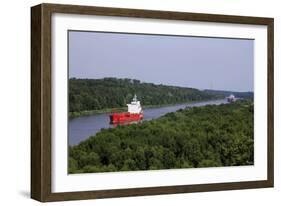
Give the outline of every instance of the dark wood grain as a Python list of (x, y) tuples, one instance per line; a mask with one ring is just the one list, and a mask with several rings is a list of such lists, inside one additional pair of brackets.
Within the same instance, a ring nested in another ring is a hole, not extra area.
[(114, 16), (126, 17), (145, 18), (149, 18), (162, 19), (173, 20), (196, 21), (214, 22), (229, 23), (249, 24), (260, 25), (267, 25), (273, 19), (269, 18), (259, 17), (241, 16), (227, 15), (207, 14), (199, 13), (175, 12), (170, 11), (148, 10), (130, 9), (122, 8), (99, 7), (87, 6), (71, 5), (51, 4), (42, 4), (46, 9), (51, 10), (56, 13), (64, 13), (84, 15), (91, 15)]
[(37, 200), (44, 201), (51, 193), (51, 10), (45, 9), (43, 5), (39, 5), (31, 8), (31, 83), (31, 156), (31, 197)]
[[(273, 79), (274, 75), (273, 68), (273, 39), (274, 35), (273, 22), (272, 18), (220, 15), (177, 12), (128, 9), (97, 7), (69, 5), (47, 4), (41, 4), (31, 8), (31, 197), (42, 202), (53, 201), (74, 200), (98, 198), (121, 197), (129, 196), (152, 195), (193, 192), (198, 192), (258, 188), (273, 187), (274, 181), (274, 145), (273, 135), (274, 129), (273, 118), (274, 106)], [(268, 30), (268, 139), (268, 176), (267, 180), (261, 181), (238, 182), (207, 184), (157, 187), (92, 191), (57, 193), (52, 193), (51, 186), (51, 180), (52, 176), (51, 169), (51, 90), (51, 17), (53, 13), (66, 13), (84, 15), (95, 15), (161, 19), (190, 21), (213, 22), (247, 24), (262, 25), (266, 25)]]
[(103, 198), (126, 197), (134, 196), (157, 195), (182, 193), (206, 192), (215, 191), (229, 190), (242, 189), (263, 188), (271, 187), (273, 186), (267, 181), (252, 181), (250, 182), (241, 182), (223, 183), (209, 184), (189, 185), (177, 186), (155, 187), (142, 188), (124, 189), (109, 190), (89, 191), (75, 192), (57, 193), (53, 193), (44, 200), (46, 201), (58, 201), (73, 200), (92, 199)]
[(268, 50), (267, 54), (268, 54), (267, 69), (268, 69), (267, 73), (268, 77), (267, 82), (268, 80), (268, 86), (267, 90), (268, 94), (268, 101), (267, 99), (268, 105), (268, 133), (267, 131), (268, 153), (267, 151), (268, 159), (267, 157), (268, 165), (267, 171), (268, 177), (268, 181), (272, 186), (273, 188), (274, 184), (274, 20), (272, 19), (268, 24), (267, 34), (268, 42)]
[(42, 83), (41, 78), (41, 63), (42, 59), (41, 50), (41, 25), (42, 21), (41, 16), (41, 6), (37, 6), (32, 8), (31, 17), (31, 197), (37, 200), (42, 200), (42, 195), (41, 193), (43, 184), (42, 183), (42, 171), (43, 173), (41, 162), (42, 152), (41, 147), (41, 112), (41, 87)]

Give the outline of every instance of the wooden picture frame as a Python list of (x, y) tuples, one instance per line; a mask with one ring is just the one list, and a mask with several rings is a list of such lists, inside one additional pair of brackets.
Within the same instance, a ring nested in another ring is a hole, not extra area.
[[(274, 20), (269, 18), (238, 16), (192, 13), (128, 9), (85, 6), (49, 4), (41, 4), (31, 8), (31, 198), (44, 202), (55, 201), (75, 200), (101, 198), (168, 194), (228, 190), (258, 188), (273, 187), (274, 181), (274, 141), (273, 137), (274, 133), (274, 111), (273, 52)], [(51, 127), (51, 122), (52, 118), (51, 111), (51, 57), (52, 59), (51, 50), (51, 30), (52, 26), (51, 18), (54, 13), (58, 13), (84, 15), (90, 15), (154, 19), (177, 20), (199, 22), (214, 22), (251, 25), (263, 25), (267, 27), (267, 102), (267, 144), (267, 180), (205, 184), (183, 185), (173, 185), (167, 186), (103, 190), (53, 193), (51, 188), (52, 180)]]

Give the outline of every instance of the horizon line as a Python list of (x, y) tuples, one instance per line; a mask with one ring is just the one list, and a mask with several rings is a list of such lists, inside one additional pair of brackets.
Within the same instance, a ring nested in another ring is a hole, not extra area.
[(245, 90), (243, 91), (232, 90), (218, 89), (212, 89), (208, 88), (200, 89), (195, 87), (179, 86), (167, 84), (147, 82), (138, 79), (128, 78), (124, 78), (110, 77), (96, 78), (89, 78), (73, 77), (69, 77), (68, 80), (74, 79), (83, 80), (94, 80), (111, 79), (126, 80), (124, 79), (132, 80), (136, 80), (141, 82), (139, 83), (144, 83), (157, 85), (170, 86), (183, 88), (196, 89), (202, 91), (208, 90), (210, 91), (227, 92), (233, 92), (244, 93), (251, 92), (249, 93), (254, 93), (254, 91)]

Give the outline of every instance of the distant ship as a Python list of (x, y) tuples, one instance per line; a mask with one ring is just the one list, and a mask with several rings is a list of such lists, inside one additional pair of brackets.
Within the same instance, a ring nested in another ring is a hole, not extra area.
[(113, 124), (120, 124), (142, 120), (144, 116), (140, 102), (140, 101), (137, 100), (137, 96), (135, 94), (134, 97), (131, 103), (129, 104), (127, 104), (128, 110), (127, 112), (115, 113), (110, 114), (110, 123)]
[(233, 102), (237, 101), (236, 100), (235, 96), (232, 94), (227, 97), (227, 101), (230, 103)]

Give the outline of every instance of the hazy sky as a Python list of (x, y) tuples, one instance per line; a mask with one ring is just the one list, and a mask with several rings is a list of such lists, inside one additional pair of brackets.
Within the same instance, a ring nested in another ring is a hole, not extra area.
[(84, 78), (92, 78), (97, 79), (107, 77), (128, 78), (137, 79), (146, 82), (187, 87), (191, 87), (201, 89), (212, 89), (238, 91), (253, 91), (253, 73), (254, 65), (253, 40), (193, 37), (168, 36), (112, 33), (94, 32), (85, 32), (69, 31), (69, 77)]

